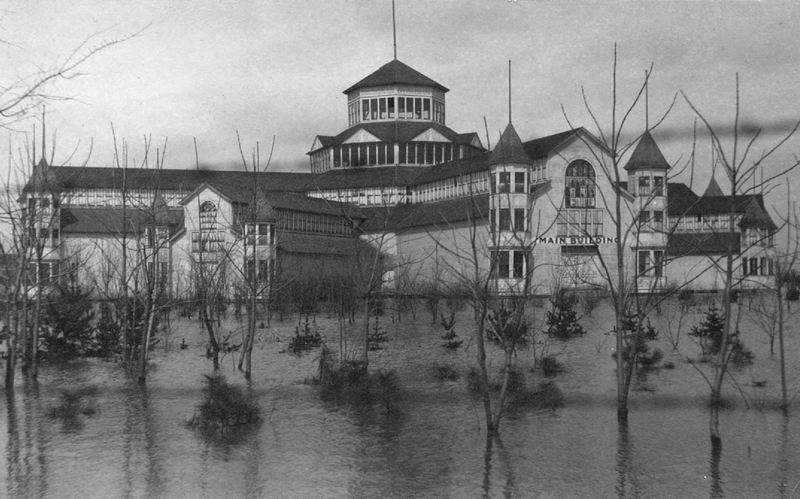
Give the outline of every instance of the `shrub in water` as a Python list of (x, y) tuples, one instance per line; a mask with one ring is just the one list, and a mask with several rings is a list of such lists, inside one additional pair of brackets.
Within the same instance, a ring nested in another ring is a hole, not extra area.
[(41, 339), (45, 357), (51, 360), (62, 360), (86, 354), (92, 348), (94, 312), (93, 305), (88, 292), (80, 288), (77, 284), (60, 287), (57, 291), (49, 300), (45, 311), (44, 323), (50, 327), (44, 327), (41, 334)]
[[(624, 317), (622, 322), (624, 343), (623, 354), (623, 360), (626, 362), (635, 362), (638, 369), (654, 368), (663, 358), (663, 352), (657, 349), (650, 350), (648, 342), (657, 339), (658, 333), (648, 320), (646, 324), (641, 324), (638, 317), (634, 314), (629, 314)], [(613, 352), (612, 357), (616, 359), (617, 352)]]
[(376, 401), (380, 402), (387, 412), (393, 412), (397, 409), (394, 404), (401, 394), (401, 389), (399, 379), (394, 371), (386, 371), (380, 370), (372, 374), (368, 372), (366, 363), (359, 361), (347, 361), (337, 362), (329, 348), (324, 344), (319, 359), (318, 376), (314, 381), (323, 387), (322, 395), (336, 399), (334, 400), (369, 405)]
[(518, 345), (526, 345), (528, 340), (529, 326), (522, 316), (514, 309), (502, 306), (490, 312), (488, 316), (488, 326), (486, 330), (486, 335), (489, 340), (499, 344), (514, 347)]
[(295, 354), (299, 354), (321, 345), (322, 341), (322, 337), (316, 329), (316, 327), (312, 327), (309, 321), (308, 317), (306, 317), (302, 326), (298, 325), (295, 329), (295, 334), (290, 340), (288, 348), (288, 351)]
[(463, 341), (459, 339), (454, 327), (455, 327), (455, 312), (451, 311), (449, 318), (442, 314), (439, 322), (445, 331), (441, 338), (445, 342), (441, 345), (448, 349), (453, 350), (458, 348), (462, 345)]
[(435, 363), (432, 367), (433, 377), (439, 381), (456, 381), (460, 376), (457, 368), (451, 364), (441, 364)]
[(384, 343), (388, 342), (389, 339), (387, 334), (384, 330), (380, 329), (377, 319), (376, 319), (374, 328), (370, 332), (369, 330), (367, 341), (370, 351), (376, 351), (382, 349)]
[[(689, 335), (698, 339), (703, 357), (712, 356), (718, 354), (722, 346), (722, 341), (724, 329), (724, 318), (715, 306), (711, 306), (707, 312), (704, 320), (690, 329)], [(755, 355), (747, 349), (739, 338), (739, 331), (732, 331), (729, 335), (729, 344), (731, 359), (734, 363), (739, 365), (751, 363)]]
[(260, 420), (260, 409), (254, 400), (240, 388), (227, 383), (222, 376), (215, 375), (206, 377), (206, 385), (203, 390), (203, 402), (199, 405), (196, 413), (191, 421), (190, 426), (203, 430), (219, 431), (223, 432), (234, 427), (255, 423)]
[(564, 365), (556, 359), (555, 355), (547, 355), (541, 359), (541, 369), (545, 377), (553, 377), (560, 373), (564, 371)]
[(88, 416), (95, 414), (96, 409), (92, 400), (87, 400), (87, 397), (94, 395), (98, 392), (97, 388), (92, 386), (74, 389), (65, 389), (61, 391), (60, 402), (59, 406), (51, 407), (49, 413), (51, 417), (63, 419), (72, 419), (77, 418), (81, 415)]
[(577, 336), (581, 336), (587, 333), (578, 322), (577, 315), (574, 309), (575, 303), (575, 298), (570, 294), (562, 290), (555, 294), (550, 300), (551, 306), (551, 310), (546, 312), (546, 322), (547, 328), (546, 333), (548, 336), (562, 340), (568, 340)]

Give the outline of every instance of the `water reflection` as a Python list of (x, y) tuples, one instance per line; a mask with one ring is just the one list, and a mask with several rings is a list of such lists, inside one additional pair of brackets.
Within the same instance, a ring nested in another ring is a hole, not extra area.
[(518, 495), (512, 458), (498, 435), (492, 436), (487, 435), (484, 453), (484, 469), (482, 486), (483, 498), (495, 497), (496, 495), (492, 493), (492, 479), (493, 459), (495, 455), (495, 445), (496, 447), (496, 454), (500, 461), (500, 470), (503, 479), (502, 484), (502, 491), (503, 497), (514, 497)]
[(791, 497), (795, 491), (788, 487), (794, 487), (786, 482), (790, 479), (791, 465), (790, 461), (791, 457), (789, 423), (789, 417), (788, 413), (785, 409), (782, 414), (780, 429), (780, 434), (778, 454), (778, 493), (780, 497)]
[(635, 467), (636, 459), (634, 453), (634, 444), (630, 432), (629, 426), (627, 421), (618, 421), (618, 431), (616, 461), (616, 466), (617, 480), (615, 489), (618, 497), (622, 498), (629, 497), (637, 497), (641, 496), (642, 492), (638, 477), (638, 473)]
[(709, 496), (712, 498), (724, 498), (725, 496), (722, 486), (723, 482), (721, 476), (721, 467), (722, 445), (718, 445), (712, 444), (711, 447), (710, 470), (709, 474), (710, 484), (710, 492)]

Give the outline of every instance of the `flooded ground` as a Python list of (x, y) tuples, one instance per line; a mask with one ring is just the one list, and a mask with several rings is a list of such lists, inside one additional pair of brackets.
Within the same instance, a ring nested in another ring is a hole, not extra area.
[[(675, 324), (673, 312), (652, 319), (662, 333), (656, 342), (675, 369), (660, 369), (639, 382), (632, 393), (629, 427), (621, 429), (616, 421), (613, 340), (608, 334), (611, 312), (603, 305), (581, 320), (589, 334), (563, 345), (556, 343), (549, 347), (567, 367), (554, 381), (564, 394), (564, 406), (554, 409), (515, 409), (502, 424), (500, 441), (486, 441), (482, 424), (482, 407), (467, 391), (464, 377), (476, 353), (469, 341), (469, 311), (459, 313), (455, 328), (465, 345), (452, 353), (441, 347), (442, 327), (431, 323), (430, 315), (420, 304), (415, 321), (407, 312), (400, 323), (382, 318), (389, 340), (382, 351), (373, 352), (371, 367), (396, 370), (404, 391), (396, 413), (387, 414), (380, 406), (360, 407), (322, 400), (317, 387), (304, 382), (315, 374), (318, 350), (299, 357), (284, 352), (296, 321), (276, 322), (260, 331), (254, 354), (253, 390), (261, 407), (263, 422), (251, 431), (222, 438), (208, 438), (186, 426), (201, 400), (204, 375), (211, 372), (200, 327), (193, 321), (174, 322), (170, 348), (156, 348), (146, 389), (129, 379), (116, 363), (93, 359), (43, 368), (37, 388), (19, 382), (14, 396), (5, 398), (0, 416), (0, 495), (15, 497), (743, 497), (800, 497), (800, 421), (796, 400), (788, 417), (775, 408), (781, 394), (778, 361), (769, 355), (769, 338), (748, 322), (742, 325), (742, 339), (757, 356), (754, 365), (736, 371), (736, 380), (725, 387), (731, 405), (722, 413), (723, 453), (712, 456), (709, 441), (705, 381), (685, 359), (700, 351), (684, 329), (675, 351), (667, 341), (666, 322)], [(796, 398), (800, 384), (800, 337), (794, 324), (787, 338), (789, 395)], [(60, 417), (53, 409), (62, 404), (64, 391), (77, 394), (81, 408), (76, 417)], [(438, 381), (431, 371), (436, 364), (452, 364), (462, 376), (458, 381)], [(230, 382), (245, 386), (230, 354), (223, 358), (222, 371)], [(541, 374), (526, 371), (532, 360), (528, 349), (517, 356), (532, 387), (541, 380)], [(330, 343), (337, 345), (336, 322), (323, 316), (317, 321)], [(695, 311), (686, 324), (695, 323), (701, 316)], [(499, 370), (499, 357), (494, 357), (493, 370)], [(183, 337), (189, 348), (177, 348)], [(242, 326), (232, 319), (230, 330)]]

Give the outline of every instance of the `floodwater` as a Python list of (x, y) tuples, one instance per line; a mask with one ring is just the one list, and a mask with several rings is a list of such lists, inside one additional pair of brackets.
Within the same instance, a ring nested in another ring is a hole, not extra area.
[[(613, 338), (606, 335), (611, 313), (603, 306), (581, 320), (590, 333), (568, 343), (549, 346), (568, 369), (554, 379), (564, 395), (564, 405), (554, 409), (515, 408), (501, 424), (501, 439), (487, 441), (482, 425), (482, 406), (467, 392), (464, 376), (476, 353), (468, 341), (454, 353), (441, 348), (441, 326), (431, 324), (429, 314), (420, 304), (414, 321), (407, 312), (400, 323), (382, 318), (389, 340), (382, 351), (372, 352), (371, 367), (396, 370), (404, 390), (396, 412), (388, 414), (380, 407), (355, 406), (322, 400), (317, 388), (303, 381), (315, 375), (317, 351), (299, 357), (283, 352), (295, 323), (274, 321), (271, 328), (260, 330), (254, 356), (253, 389), (261, 409), (262, 423), (248, 431), (212, 439), (186, 426), (201, 400), (204, 375), (212, 371), (205, 357), (202, 332), (195, 322), (174, 325), (169, 348), (156, 348), (146, 388), (141, 387), (112, 362), (93, 359), (43, 368), (38, 386), (17, 385), (16, 393), (0, 402), (0, 496), (17, 497), (727, 497), (800, 497), (800, 404), (794, 403), (788, 416), (775, 408), (780, 392), (778, 361), (769, 356), (768, 337), (752, 326), (742, 325), (742, 339), (757, 356), (754, 365), (739, 369), (725, 391), (731, 403), (722, 413), (723, 450), (712, 456), (708, 433), (707, 388), (700, 373), (684, 360), (699, 350), (684, 330), (674, 352), (663, 330), (674, 315), (654, 317), (654, 324), (662, 329), (657, 345), (676, 368), (656, 370), (634, 386), (628, 428), (620, 427), (616, 420), (614, 366), (611, 357)], [(787, 339), (790, 397), (796, 397), (800, 388), (800, 339), (793, 329)], [(81, 391), (86, 414), (68, 418), (52, 416), (65, 390)], [(437, 381), (430, 371), (435, 363), (455, 365), (463, 376), (457, 381)], [(234, 368), (234, 355), (225, 356), (221, 368), (229, 382), (246, 385)], [(463, 340), (468, 340), (470, 312), (459, 313), (455, 329)], [(319, 325), (335, 345), (335, 322), (320, 316)], [(517, 362), (530, 367), (531, 353), (522, 349)], [(535, 387), (542, 375), (526, 372), (528, 384)], [(493, 371), (500, 369), (499, 355), (493, 356)], [(700, 316), (692, 315), (684, 325), (685, 329)], [(177, 348), (183, 337), (190, 347)]]

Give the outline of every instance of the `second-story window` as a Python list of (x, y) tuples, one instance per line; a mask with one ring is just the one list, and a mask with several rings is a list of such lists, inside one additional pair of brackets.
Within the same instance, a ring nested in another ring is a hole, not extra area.
[(568, 208), (595, 208), (595, 174), (594, 169), (591, 164), (587, 161), (579, 159), (572, 162), (568, 165), (565, 174), (565, 206)]

